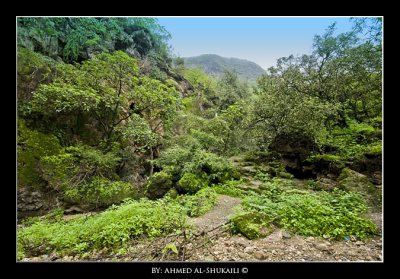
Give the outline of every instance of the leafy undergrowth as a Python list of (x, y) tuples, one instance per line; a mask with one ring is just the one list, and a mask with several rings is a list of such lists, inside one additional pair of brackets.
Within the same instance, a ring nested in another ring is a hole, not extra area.
[[(340, 161), (340, 159), (346, 160), (353, 159), (364, 154), (373, 154), (378, 155), (382, 153), (382, 132), (381, 128), (374, 127), (374, 125), (365, 123), (359, 123), (353, 120), (348, 120), (349, 124), (348, 128), (343, 128), (335, 127), (326, 139), (321, 139), (321, 144), (328, 146), (334, 150), (334, 155), (326, 154), (322, 156), (331, 156), (331, 161)], [(382, 119), (378, 116), (376, 121), (381, 123)]]
[(218, 195), (212, 188), (204, 188), (199, 191), (194, 195), (183, 195), (178, 198), (179, 203), (183, 206), (188, 216), (193, 217), (201, 216), (207, 212), (217, 203)]
[(219, 194), (227, 195), (233, 197), (237, 197), (241, 198), (245, 196), (247, 192), (243, 190), (238, 187), (244, 185), (244, 182), (240, 180), (230, 180), (232, 181), (227, 181), (227, 182), (216, 185), (213, 186), (213, 189)]
[(28, 256), (35, 256), (55, 252), (61, 255), (73, 255), (78, 254), (82, 255), (94, 249), (113, 249), (120, 248), (127, 244), (129, 240), (142, 237), (157, 237), (171, 233), (178, 233), (188, 227), (187, 216), (199, 216), (211, 209), (217, 200), (217, 194), (212, 188), (204, 188), (194, 195), (184, 195), (174, 199), (170, 197), (153, 201), (146, 199), (136, 200), (127, 200), (119, 206), (112, 206), (102, 213), (89, 217), (78, 217), (68, 221), (61, 220), (61, 215), (56, 218), (45, 218), (41, 220), (36, 218), (33, 224), (18, 231), (18, 260)]
[(362, 218), (361, 215), (367, 211), (367, 207), (359, 194), (351, 192), (336, 190), (330, 193), (322, 191), (316, 193), (308, 191), (293, 189), (284, 190), (274, 186), (270, 191), (266, 190), (261, 195), (255, 194), (251, 194), (244, 198), (242, 204), (244, 208), (245, 212), (259, 212), (267, 215), (274, 219), (275, 224), (285, 229), (304, 236), (318, 236), (333, 237), (338, 239), (352, 235), (362, 239), (372, 235), (376, 232), (376, 226), (372, 221)]

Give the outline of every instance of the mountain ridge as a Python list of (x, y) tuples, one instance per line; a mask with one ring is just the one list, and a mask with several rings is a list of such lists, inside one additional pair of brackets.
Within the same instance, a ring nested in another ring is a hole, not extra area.
[(198, 67), (200, 66), (206, 73), (218, 76), (223, 74), (225, 70), (232, 70), (236, 72), (239, 78), (247, 80), (256, 80), (260, 76), (266, 72), (263, 68), (254, 62), (249, 60), (232, 57), (223, 57), (216, 54), (202, 54), (202, 55), (190, 57), (184, 57), (185, 65), (189, 68)]

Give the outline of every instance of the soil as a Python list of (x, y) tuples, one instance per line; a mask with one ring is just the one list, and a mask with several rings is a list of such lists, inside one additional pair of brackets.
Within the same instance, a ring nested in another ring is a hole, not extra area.
[(235, 213), (235, 208), (239, 206), (241, 201), (240, 199), (224, 195), (220, 195), (216, 205), (213, 208), (213, 209), (204, 215), (195, 218), (191, 218), (190, 222), (195, 225), (197, 232), (205, 232), (222, 225), (227, 223), (231, 215)]

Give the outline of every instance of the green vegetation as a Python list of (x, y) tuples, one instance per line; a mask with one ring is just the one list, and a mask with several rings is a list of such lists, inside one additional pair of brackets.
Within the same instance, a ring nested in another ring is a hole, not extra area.
[(147, 195), (151, 198), (160, 198), (164, 196), (172, 187), (172, 179), (171, 175), (165, 172), (161, 171), (153, 175), (149, 180), (147, 184), (147, 188), (146, 191)]
[(204, 188), (196, 193), (195, 195), (184, 195), (179, 197), (178, 202), (182, 205), (185, 210), (187, 215), (191, 217), (201, 216), (207, 212), (216, 204), (218, 195), (212, 188)]
[(92, 249), (117, 248), (127, 243), (131, 239), (137, 238), (142, 236), (155, 237), (173, 232), (186, 226), (186, 216), (182, 207), (172, 203), (168, 203), (163, 200), (151, 201), (143, 199), (139, 201), (130, 200), (125, 202), (119, 206), (113, 206), (101, 213), (90, 217), (80, 217), (67, 221), (49, 222), (45, 220), (36, 222), (36, 223), (19, 231), (18, 236), (19, 251), (24, 251), (38, 255), (54, 251), (62, 255), (69, 254), (79, 254)]
[(237, 176), (234, 167), (225, 159), (213, 153), (207, 152), (199, 148), (194, 148), (190, 149), (179, 147), (173, 147), (166, 150), (154, 163), (165, 172), (171, 175), (172, 181), (176, 182), (176, 189), (182, 193), (194, 193), (208, 185), (221, 183)]
[(256, 81), (257, 78), (266, 72), (258, 65), (256, 63), (241, 59), (233, 58), (227, 58), (223, 57), (213, 54), (205, 54), (200, 56), (184, 58), (185, 65), (190, 68), (199, 67), (203, 69), (206, 73), (218, 76), (223, 74), (227, 70), (233, 71), (237, 73), (240, 78), (245, 80)]
[[(242, 210), (232, 217), (230, 224), (231, 233), (240, 233), (250, 239), (265, 237), (277, 227), (305, 236), (326, 236), (339, 239), (352, 235), (364, 239), (374, 235), (378, 228), (362, 214), (381, 211), (382, 198), (382, 64), (381, 19), (353, 19), (353, 29), (345, 33), (335, 34), (335, 25), (330, 25), (324, 34), (315, 36), (311, 53), (296, 57), (292, 55), (278, 59), (276, 65), (265, 71), (252, 62), (210, 55), (188, 58), (174, 57), (168, 44), (170, 34), (153, 18), (40, 18), (19, 17), (17, 21), (17, 118), (17, 143), (18, 201), (21, 212), (42, 207), (44, 215), (18, 221), (18, 259), (52, 253), (84, 256), (95, 250), (126, 250), (131, 240), (159, 237), (188, 230), (187, 218), (203, 215), (217, 204), (219, 194), (242, 199)], [(62, 215), (77, 209), (84, 211), (99, 211), (94, 216), (74, 217), (67, 221)], [(160, 254), (181, 253), (176, 244), (168, 240)], [(40, 200), (40, 207), (35, 206), (36, 199)]]
[(143, 237), (153, 238), (171, 233), (178, 233), (190, 227), (187, 222), (187, 216), (194, 217), (202, 215), (209, 211), (215, 204), (217, 200), (217, 193), (212, 188), (205, 188), (193, 195), (186, 195), (180, 196), (176, 199), (169, 197), (152, 201), (146, 199), (136, 200), (127, 199), (119, 206), (113, 205), (103, 212), (89, 217), (78, 217), (65, 222), (62, 218), (63, 214), (63, 209), (57, 209), (41, 220), (32, 217), (18, 233), (18, 243), (19, 259), (27, 254), (38, 255), (55, 252), (61, 255), (73, 254), (84, 255), (85, 252), (95, 249), (116, 249), (128, 244), (130, 240)]
[(320, 192), (314, 193), (302, 190), (285, 190), (273, 188), (267, 192), (260, 195), (254, 194), (247, 197), (243, 200), (243, 205), (246, 210), (252, 212), (254, 211), (263, 213), (273, 219), (275, 224), (300, 235), (311, 236), (325, 236), (338, 238), (342, 238), (350, 235), (354, 235), (362, 239), (375, 233), (376, 227), (372, 222), (359, 216), (368, 210), (360, 195), (356, 193), (336, 190), (332, 193), (324, 192)]
[(245, 195), (245, 191), (239, 187), (245, 183), (243, 181), (231, 180), (230, 181), (226, 181), (226, 182), (222, 184), (214, 185), (213, 188), (217, 193), (234, 197), (242, 197)]
[(271, 224), (273, 220), (267, 215), (261, 212), (244, 212), (246, 213), (241, 213), (235, 216), (231, 219), (232, 223), (231, 228), (232, 233), (240, 233), (249, 239), (255, 239), (260, 237), (264, 237), (272, 232)]

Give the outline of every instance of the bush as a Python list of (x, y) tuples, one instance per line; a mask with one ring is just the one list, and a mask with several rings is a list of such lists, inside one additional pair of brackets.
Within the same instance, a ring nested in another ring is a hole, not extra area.
[(56, 155), (62, 149), (56, 136), (49, 134), (45, 134), (38, 131), (27, 128), (24, 120), (20, 119), (18, 122), (18, 139), (17, 137), (18, 144), (17, 148), (18, 156), (18, 186), (34, 186), (38, 187), (42, 186), (44, 182), (41, 176), (40, 170), (38, 167), (40, 159), (46, 156)]
[(320, 142), (336, 150), (335, 154), (340, 156), (345, 159), (351, 158), (370, 152), (380, 154), (382, 145), (381, 136), (381, 132), (378, 128), (374, 129), (374, 127), (365, 123), (358, 123), (354, 121), (349, 121), (349, 128), (337, 128), (333, 129), (329, 136), (325, 139)]
[(129, 200), (119, 206), (113, 206), (101, 213), (90, 217), (80, 217), (67, 221), (62, 221), (50, 223), (44, 220), (34, 223), (32, 226), (24, 228), (18, 231), (18, 250), (21, 258), (24, 253), (29, 256), (39, 255), (49, 253), (54, 250), (62, 255), (69, 254), (79, 254), (93, 249), (116, 248), (127, 243), (131, 239), (137, 238), (145, 236), (150, 237), (155, 237), (171, 233), (186, 226), (186, 216), (183, 209), (178, 205), (174, 203), (169, 203), (163, 200), (153, 201), (143, 199), (139, 201)]
[(218, 196), (216, 192), (211, 188), (207, 187), (199, 191), (194, 195), (188, 195), (180, 196), (179, 202), (183, 207), (186, 211), (186, 214), (191, 217), (194, 217), (202, 215), (209, 211), (212, 207), (216, 204)]
[(104, 154), (100, 151), (92, 147), (84, 145), (65, 147), (64, 150), (56, 155), (42, 157), (41, 164), (42, 176), (48, 183), (51, 188), (64, 191), (78, 186), (81, 184), (89, 184), (93, 177), (98, 176), (118, 180), (119, 178), (115, 171), (116, 167), (121, 158), (112, 151)]
[(243, 181), (239, 181), (231, 180), (230, 181), (226, 181), (222, 184), (214, 185), (212, 188), (217, 192), (215, 193), (226, 195), (233, 197), (243, 197), (246, 195), (246, 191), (243, 190), (238, 187), (242, 185), (243, 185)]
[(146, 194), (149, 198), (154, 199), (160, 198), (164, 196), (172, 187), (173, 186), (172, 181), (172, 176), (168, 173), (164, 171), (160, 171), (162, 172), (155, 173), (148, 181), (146, 185)]
[(173, 181), (176, 182), (183, 176), (183, 169), (186, 163), (190, 162), (192, 155), (192, 151), (188, 149), (176, 146), (168, 149), (161, 153), (160, 157), (154, 161), (156, 166), (171, 174)]
[(180, 180), (176, 183), (176, 188), (179, 192), (184, 193), (194, 194), (195, 193), (201, 189), (208, 186), (208, 185), (207, 181), (203, 178), (191, 173), (185, 173)]
[(190, 134), (197, 140), (200, 145), (202, 149), (209, 151), (209, 152), (222, 153), (224, 147), (224, 143), (222, 139), (217, 137), (211, 133), (206, 132), (194, 129), (190, 129)]
[(231, 163), (227, 159), (197, 148), (189, 149), (178, 147), (172, 147), (163, 152), (159, 158), (155, 160), (155, 164), (166, 172), (170, 173), (175, 183), (183, 177), (185, 173), (191, 173), (196, 175), (199, 177), (203, 177), (203, 173), (205, 173), (207, 177), (206, 178), (209, 182), (215, 184), (223, 182), (233, 178), (239, 178), (238, 174)]
[(65, 199), (72, 203), (83, 203), (91, 205), (102, 206), (110, 205), (114, 203), (117, 203), (128, 197), (132, 197), (134, 193), (130, 183), (125, 182), (121, 181), (111, 181), (105, 178), (99, 177), (95, 177), (88, 183), (80, 184), (76, 187), (69, 189), (65, 192)]
[(277, 193), (258, 195), (253, 194), (245, 198), (242, 204), (247, 211), (257, 211), (262, 212), (273, 218), (275, 218), (278, 224), (284, 228), (305, 236), (324, 236), (340, 238), (350, 235), (354, 235), (363, 239), (375, 233), (376, 227), (372, 221), (360, 217), (362, 213), (366, 212), (367, 208), (359, 194), (345, 192), (337, 189), (330, 193), (325, 192), (313, 193), (296, 189), (283, 191), (279, 194)]
[(212, 153), (209, 153), (202, 150), (196, 150), (193, 155), (190, 162), (185, 165), (183, 171), (184, 173), (188, 172), (197, 174), (201, 175), (202, 172), (206, 173), (210, 182), (214, 184), (221, 183), (228, 180), (233, 177), (238, 177), (234, 170), (233, 165), (226, 159)]

